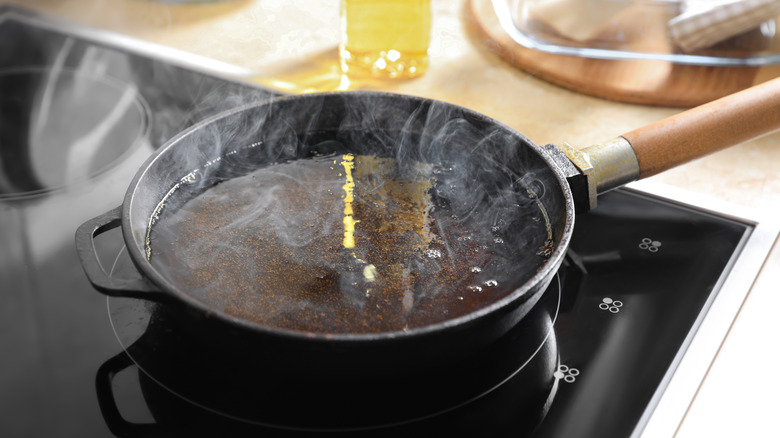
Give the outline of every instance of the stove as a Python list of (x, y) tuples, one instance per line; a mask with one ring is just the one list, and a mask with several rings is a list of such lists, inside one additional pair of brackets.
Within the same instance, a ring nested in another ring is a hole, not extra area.
[[(4, 127), (0, 136), (0, 291), (0, 436), (27, 437), (157, 436), (208, 435), (228, 430), (233, 435), (309, 436), (320, 435), (386, 436), (412, 432), (475, 432), (481, 436), (578, 437), (672, 436), (681, 422), (780, 230), (779, 222), (754, 211), (651, 182), (636, 183), (600, 196), (598, 209), (576, 217), (576, 229), (565, 263), (529, 318), (484, 352), (447, 369), (425, 370), (413, 375), (355, 382), (300, 376), (283, 378), (263, 366), (263, 352), (228, 352), (192, 341), (167, 323), (166, 310), (128, 298), (105, 298), (89, 285), (76, 254), (73, 236), (79, 224), (119, 205), (131, 178), (149, 154), (182, 129), (209, 116), (242, 103), (271, 98), (278, 93), (253, 85), (249, 71), (110, 33), (74, 26), (12, 6), (0, 8), (0, 94)], [(104, 270), (116, 278), (136, 276), (117, 232), (108, 232), (95, 241)], [(535, 335), (532, 345), (516, 343), (516, 333), (531, 331)]]

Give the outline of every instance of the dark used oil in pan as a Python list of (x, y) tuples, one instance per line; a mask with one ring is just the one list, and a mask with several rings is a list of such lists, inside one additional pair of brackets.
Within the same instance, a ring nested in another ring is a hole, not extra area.
[[(528, 191), (513, 187), (496, 193), (494, 186), (463, 177), (464, 169), (363, 155), (344, 154), (313, 157), (268, 166), (197, 191), (181, 186), (169, 196), (192, 198), (179, 201), (179, 207), (159, 209), (151, 230), (150, 262), (181, 289), (227, 314), (266, 326), (317, 333), (371, 333), (397, 331), (423, 326), (461, 316), (497, 301), (528, 279), (546, 261), (543, 249), (551, 237), (544, 210)], [(517, 270), (518, 263), (532, 264), (534, 269)]]

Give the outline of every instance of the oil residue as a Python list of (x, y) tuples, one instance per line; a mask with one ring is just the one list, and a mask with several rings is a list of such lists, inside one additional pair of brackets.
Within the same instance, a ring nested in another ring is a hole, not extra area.
[[(498, 234), (495, 211), (460, 219), (452, 210), (452, 201), (443, 196), (442, 180), (453, 171), (433, 164), (404, 161), (383, 157), (349, 154), (312, 157), (268, 166), (217, 184), (181, 203), (181, 207), (163, 214), (156, 210), (151, 232), (154, 252), (151, 262), (176, 285), (210, 305), (239, 318), (273, 327), (317, 333), (366, 333), (396, 331), (427, 325), (467, 314), (507, 295), (512, 289), (511, 264), (518, 259), (509, 249), (528, 252), (510, 237)], [(543, 224), (538, 232), (540, 243), (547, 239), (547, 230)], [(181, 187), (167, 196), (190, 196)], [(500, 223), (502, 230), (514, 228), (510, 223)], [(495, 245), (497, 237), (511, 244)], [(502, 211), (499, 217), (513, 216)], [(540, 247), (533, 242), (523, 245)]]

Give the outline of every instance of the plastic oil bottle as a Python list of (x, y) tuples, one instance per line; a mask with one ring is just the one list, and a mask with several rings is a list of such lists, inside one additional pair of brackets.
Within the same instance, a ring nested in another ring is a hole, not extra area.
[(428, 67), (428, 49), (430, 40), (431, 18), (430, 0), (341, 0), (341, 33), (340, 56), (342, 72), (349, 77), (369, 77), (387, 79), (407, 79), (422, 75)]

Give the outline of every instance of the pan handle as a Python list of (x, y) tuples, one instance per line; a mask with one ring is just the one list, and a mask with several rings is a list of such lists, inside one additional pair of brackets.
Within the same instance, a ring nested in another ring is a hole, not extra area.
[(640, 170), (640, 178), (648, 177), (676, 166), (725, 148), (752, 140), (780, 129), (780, 77), (686, 111), (649, 125), (632, 131), (623, 135), (635, 152)]
[(577, 150), (565, 144), (560, 148), (587, 178), (588, 208), (595, 208), (597, 195), (639, 179), (645, 178), (731, 146), (752, 140), (780, 129), (780, 77), (683, 112), (624, 134), (604, 143)]
[(119, 206), (82, 224), (76, 231), (76, 249), (82, 265), (88, 279), (95, 289), (108, 296), (136, 298), (159, 302), (168, 300), (168, 295), (161, 292), (140, 276), (136, 279), (124, 279), (114, 278), (105, 272), (99, 260), (94, 243), (94, 239), (101, 234), (121, 225), (121, 217), (122, 207)]

